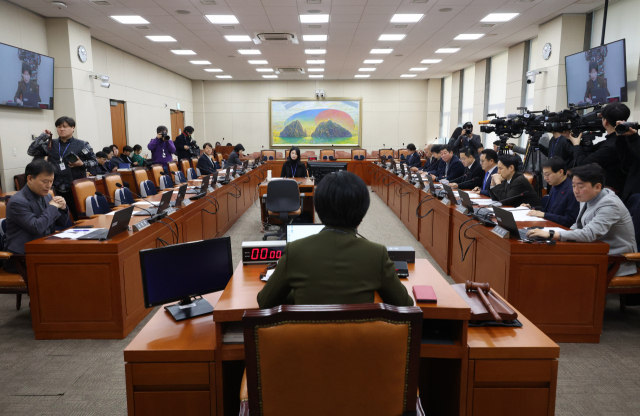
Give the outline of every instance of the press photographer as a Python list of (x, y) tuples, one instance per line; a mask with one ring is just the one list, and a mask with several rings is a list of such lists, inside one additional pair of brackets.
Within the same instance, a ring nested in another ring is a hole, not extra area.
[(474, 158), (478, 158), (479, 153), (484, 150), (482, 142), (480, 136), (473, 134), (473, 124), (469, 122), (464, 123), (462, 132), (458, 138), (455, 141), (453, 145), (455, 154), (460, 154), (463, 149), (468, 147), (472, 150)]
[[(196, 144), (192, 137), (194, 130), (193, 126), (186, 126), (181, 134), (177, 136), (174, 143), (176, 150), (176, 154), (179, 160), (185, 159), (189, 159), (194, 156), (199, 158), (199, 149)], [(198, 151), (196, 155), (192, 154), (195, 147)]]
[(148, 145), (148, 149), (152, 152), (152, 164), (160, 164), (163, 166), (165, 173), (169, 173), (168, 163), (172, 161), (172, 154), (176, 154), (176, 147), (168, 134), (167, 136), (167, 129), (164, 125), (157, 128), (157, 134), (156, 138), (152, 139)]
[(631, 209), (629, 203), (631, 195), (640, 193), (640, 137), (638, 134), (638, 128), (640, 127), (637, 123), (633, 123), (618, 121), (615, 129), (617, 136), (615, 141), (618, 154), (621, 160), (622, 170), (627, 173), (627, 178), (625, 185), (621, 194), (619, 194), (623, 202)]

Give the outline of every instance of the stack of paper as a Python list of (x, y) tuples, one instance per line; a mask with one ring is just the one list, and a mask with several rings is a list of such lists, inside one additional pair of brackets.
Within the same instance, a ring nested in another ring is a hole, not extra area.
[(89, 229), (69, 229), (51, 236), (53, 238), (57, 238), (70, 239), (75, 240), (96, 230), (105, 230), (100, 228), (93, 228)]
[(243, 344), (244, 340), (243, 327), (242, 322), (231, 322), (227, 324), (226, 329), (223, 335), (223, 344)]

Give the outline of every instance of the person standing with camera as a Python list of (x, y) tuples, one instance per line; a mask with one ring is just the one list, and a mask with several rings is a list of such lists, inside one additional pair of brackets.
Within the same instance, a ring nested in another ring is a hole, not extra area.
[(459, 137), (455, 141), (453, 146), (456, 153), (459, 154), (463, 148), (470, 148), (473, 154), (474, 159), (478, 159), (480, 153), (484, 150), (482, 142), (480, 136), (473, 134), (473, 124), (469, 122), (464, 123), (462, 132)]
[(27, 153), (35, 158), (44, 157), (54, 166), (55, 174), (52, 188), (57, 195), (64, 198), (74, 220), (79, 219), (72, 191), (72, 182), (77, 179), (87, 178), (87, 169), (95, 168), (98, 163), (95, 155), (89, 143), (73, 137), (76, 125), (75, 120), (69, 117), (64, 116), (57, 119), (55, 125), (59, 139), (52, 139), (52, 134), (49, 130), (45, 130), (30, 146)]
[(191, 126), (186, 126), (181, 134), (177, 136), (174, 143), (178, 160), (187, 159), (191, 159), (191, 147), (192, 139), (191, 137), (195, 129)]
[(170, 137), (167, 133), (168, 129), (164, 126), (157, 126), (157, 136), (150, 141), (148, 148), (151, 152), (152, 164), (162, 164), (165, 173), (169, 173), (168, 163), (172, 161), (172, 154), (176, 154), (176, 147)]

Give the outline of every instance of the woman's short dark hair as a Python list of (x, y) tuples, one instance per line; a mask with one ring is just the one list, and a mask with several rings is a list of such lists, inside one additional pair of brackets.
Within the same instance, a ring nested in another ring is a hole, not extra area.
[(43, 159), (36, 159), (28, 164), (25, 169), (25, 177), (31, 176), (35, 179), (40, 173), (50, 174), (54, 174), (55, 172), (53, 165)]
[(139, 150), (143, 150), (142, 149), (141, 145), (137, 144), (133, 146), (133, 150), (134, 152)]
[(63, 117), (58, 118), (55, 123), (55, 126), (58, 127), (65, 123), (67, 123), (70, 127), (74, 127), (77, 125), (76, 124), (75, 120), (71, 118), (66, 116), (61, 116)]
[(602, 184), (604, 187), (605, 174), (604, 170), (599, 164), (595, 163), (585, 165), (581, 166), (572, 168), (568, 173), (573, 177), (577, 177), (583, 182), (589, 182), (593, 187), (597, 184)]
[(158, 134), (163, 132), (164, 131), (168, 131), (167, 127), (162, 125), (157, 127), (157, 132)]
[(565, 175), (567, 172), (567, 168), (565, 163), (563, 159), (558, 156), (553, 156), (553, 157), (546, 160), (542, 165), (543, 168), (548, 167), (546, 168), (551, 168), (552, 172), (556, 173), (560, 170), (564, 170), (563, 171)]
[(407, 149), (413, 151), (417, 150), (416, 149), (416, 146), (412, 143), (410, 143), (407, 145)]
[(194, 128), (191, 126), (186, 126), (184, 129), (184, 131), (190, 134), (192, 134), (194, 132)]
[(237, 153), (240, 151), (244, 151), (246, 149), (241, 145), (243, 144), (238, 144), (234, 147), (234, 151)]
[(32, 73), (31, 67), (28, 63), (24, 62), (22, 64), (22, 69), (21, 73), (24, 74), (24, 72), (28, 72), (30, 76)]
[(292, 146), (289, 151), (289, 153), (287, 157), (287, 161), (292, 162), (294, 161), (291, 158), (291, 152), (294, 151), (295, 151), (298, 157), (296, 162), (300, 162), (300, 157), (301, 155), (300, 150), (298, 147), (294, 146)]
[(129, 152), (133, 151), (133, 148), (127, 145), (123, 147), (123, 152)]
[(108, 158), (108, 157), (107, 153), (106, 153), (102, 151), (98, 151), (96, 154), (96, 158), (106, 158), (104, 159)]
[(368, 210), (370, 203), (370, 199), (369, 192), (364, 182), (356, 174), (346, 171), (342, 171), (324, 176), (320, 183), (316, 188), (314, 198), (314, 203), (315, 209), (323, 225), (351, 228), (356, 228), (362, 221)]

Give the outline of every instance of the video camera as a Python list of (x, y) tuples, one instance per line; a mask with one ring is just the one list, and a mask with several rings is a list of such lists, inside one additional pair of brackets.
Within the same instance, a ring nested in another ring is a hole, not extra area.
[(496, 118), (480, 122), (481, 126), (481, 132), (488, 133), (495, 133), (500, 137), (500, 141), (506, 145), (507, 138), (513, 138), (520, 137), (525, 132), (529, 135), (532, 143), (537, 144), (541, 136), (546, 132), (545, 127), (545, 120), (548, 113), (548, 110), (536, 111), (530, 111), (525, 107), (518, 107), (523, 112), (520, 114), (509, 114), (503, 118), (497, 118), (496, 114), (488, 114), (487, 117), (495, 116)]
[[(593, 140), (598, 136), (606, 132), (605, 128), (603, 127), (601, 114), (602, 108), (601, 104), (577, 106), (570, 104), (569, 108), (556, 113), (549, 113), (545, 125), (546, 131), (551, 132), (561, 132), (569, 130), (573, 136), (577, 136), (582, 133), (581, 146), (589, 147), (593, 145)], [(577, 112), (591, 108), (594, 108), (591, 112), (581, 115)]]
[(195, 140), (192, 140), (189, 144), (189, 150), (192, 157), (199, 157), (200, 155), (200, 149)]

